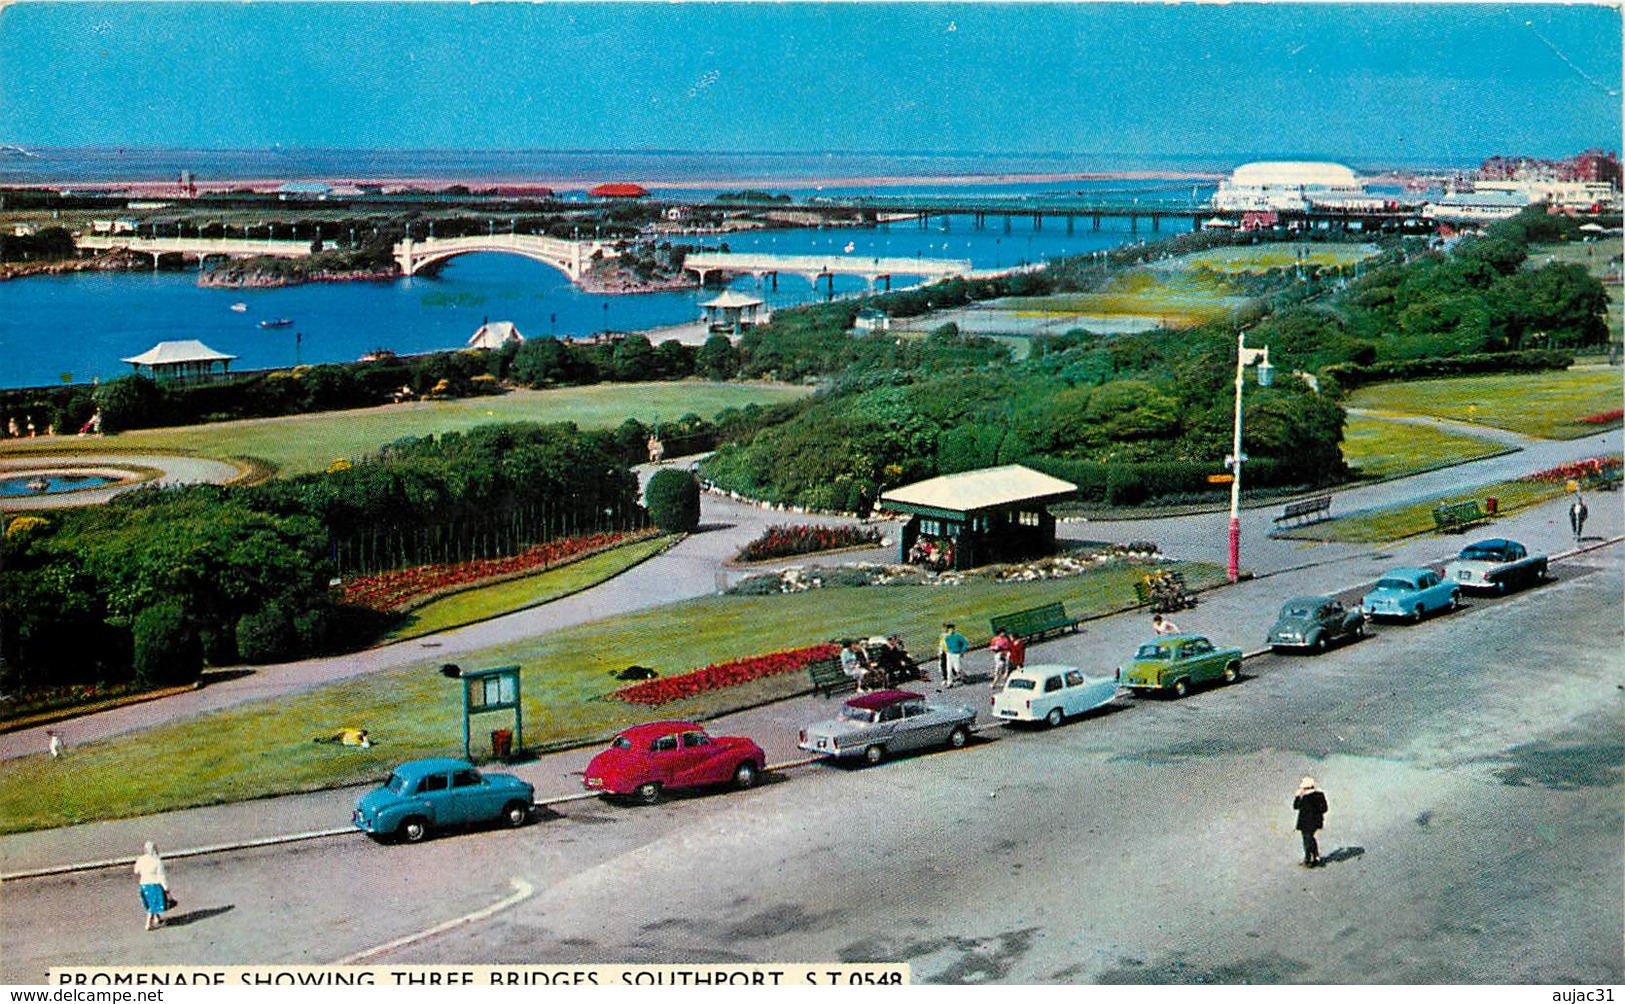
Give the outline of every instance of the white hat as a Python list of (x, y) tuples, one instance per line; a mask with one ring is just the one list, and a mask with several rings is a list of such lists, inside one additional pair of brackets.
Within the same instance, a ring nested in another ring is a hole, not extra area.
[(1304, 776), (1300, 782), (1299, 791), (1308, 791), (1316, 788), (1316, 782), (1314, 778), (1309, 776)]

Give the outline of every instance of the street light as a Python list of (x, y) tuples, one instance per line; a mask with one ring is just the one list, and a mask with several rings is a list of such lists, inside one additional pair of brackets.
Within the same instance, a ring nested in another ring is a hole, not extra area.
[(1239, 551), (1240, 537), (1239, 504), (1242, 464), (1247, 459), (1242, 452), (1242, 394), (1245, 366), (1257, 362), (1259, 387), (1269, 387), (1273, 382), (1273, 369), (1268, 360), (1268, 347), (1249, 349), (1245, 344), (1245, 332), (1238, 332), (1238, 351), (1235, 380), (1233, 453), (1225, 460), (1232, 473), (1227, 578), (1231, 583), (1239, 579)]

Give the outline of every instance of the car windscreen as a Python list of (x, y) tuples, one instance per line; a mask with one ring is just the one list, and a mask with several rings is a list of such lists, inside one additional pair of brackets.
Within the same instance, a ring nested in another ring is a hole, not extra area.
[(618, 736), (611, 742), (611, 748), (617, 749), (628, 750), (632, 748), (632, 742), (628, 736)]
[(403, 794), (407, 787), (407, 780), (397, 773), (392, 773), (385, 783), (385, 788), (391, 792), (397, 794)]
[(1017, 690), (1034, 690), (1036, 685), (1034, 680), (1022, 678), (1011, 678), (1006, 685), (1006, 689)]
[(864, 724), (874, 723), (877, 719), (877, 714), (873, 709), (854, 707), (849, 705), (843, 707), (837, 716), (839, 720)]
[(1460, 552), (1459, 556), (1460, 560), (1471, 561), (1485, 561), (1494, 562), (1502, 560), (1503, 554), (1499, 549), (1469, 547)]
[(1391, 578), (1379, 579), (1375, 588), (1380, 589), (1407, 591), (1414, 590), (1417, 586), (1408, 580)]
[(1136, 654), (1136, 660), (1159, 660), (1169, 658), (1170, 654), (1168, 648), (1162, 645), (1152, 644), (1142, 645)]

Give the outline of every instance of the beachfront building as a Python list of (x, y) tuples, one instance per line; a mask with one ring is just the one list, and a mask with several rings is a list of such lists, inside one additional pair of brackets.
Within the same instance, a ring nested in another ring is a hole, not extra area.
[(468, 341), (467, 346), (473, 349), (496, 349), (511, 342), (522, 342), (524, 338), (511, 321), (486, 322), (480, 326)]
[(899, 536), (899, 561), (940, 568), (967, 569), (995, 562), (1025, 560), (1054, 552), (1057, 522), (1046, 506), (1074, 494), (1078, 486), (1020, 465), (1007, 465), (937, 477), (895, 489), (880, 496), (878, 508), (910, 515)]
[(161, 341), (146, 352), (134, 357), (128, 357), (120, 360), (132, 364), (135, 373), (140, 373), (144, 366), (152, 378), (161, 381), (191, 383), (206, 382), (227, 376), (230, 362), (237, 357), (218, 352), (195, 340)]
[(1262, 211), (1307, 211), (1313, 206), (1335, 209), (1365, 209), (1370, 201), (1362, 182), (1351, 168), (1337, 163), (1300, 161), (1265, 161), (1240, 165), (1226, 181), (1221, 181), (1210, 202), (1214, 209), (1227, 212)]
[(713, 299), (701, 304), (705, 319), (712, 331), (737, 333), (740, 328), (766, 322), (768, 316), (762, 312), (764, 300), (729, 288)]
[(1520, 191), (1483, 190), (1479, 191), (1449, 193), (1423, 206), (1423, 215), (1428, 218), (1450, 223), (1477, 222), (1505, 219), (1518, 214), (1531, 204), (1530, 195)]

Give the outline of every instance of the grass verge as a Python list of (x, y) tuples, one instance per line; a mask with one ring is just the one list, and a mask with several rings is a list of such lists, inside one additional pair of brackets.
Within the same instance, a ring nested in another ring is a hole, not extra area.
[(1350, 414), (1347, 421), (1342, 446), (1345, 461), (1362, 476), (1368, 478), (1390, 478), (1408, 475), (1509, 452), (1510, 448), (1491, 440), (1441, 429), (1435, 426), (1383, 418), (1378, 416)]
[[(439, 674), (437, 658), (416, 664), (212, 712), (129, 734), (78, 744), (60, 761), (41, 753), (7, 761), (7, 783), (0, 787), (0, 832), (16, 832), (329, 787), (379, 777), (401, 759), (460, 752), (460, 687)], [(886, 586), (827, 589), (768, 596), (711, 596), (612, 618), (458, 657), (466, 668), (521, 664), (527, 746), (553, 746), (600, 738), (627, 724), (659, 717), (708, 718), (808, 690), (805, 673), (784, 674), (647, 710), (605, 698), (622, 683), (610, 674), (633, 664), (652, 666), (667, 676), (722, 660), (804, 645), (840, 636), (900, 632), (915, 653), (931, 651), (938, 624), (947, 619), (983, 634), (990, 615), (1058, 600), (1080, 618), (1126, 608), (1134, 603), (1133, 584), (1145, 567), (1114, 562), (1073, 578), (1021, 583), (972, 582), (957, 586)], [(311, 741), (349, 726), (366, 727), (379, 744), (364, 751)], [(1220, 582), (1223, 570), (1210, 566), (1184, 566), (1187, 582), (1196, 587)]]
[(1441, 504), (1468, 501), (1482, 502), (1487, 498), (1496, 497), (1500, 513), (1508, 513), (1567, 494), (1564, 485), (1529, 481), (1503, 481), (1439, 495), (1429, 499), (1362, 511), (1329, 521), (1282, 532), (1277, 535), (1285, 538), (1348, 543), (1381, 543), (1434, 531), (1433, 508)]
[(1609, 427), (1580, 423), (1581, 418), (1619, 408), (1625, 386), (1620, 367), (1575, 367), (1565, 371), (1527, 374), (1505, 374), (1379, 384), (1358, 389), (1347, 399), (1349, 407), (1405, 414), (1426, 415), (1506, 429), (1526, 435), (1550, 439), (1573, 439), (1595, 434)]
[(404, 640), (464, 626), (505, 614), (547, 603), (600, 583), (670, 548), (681, 538), (671, 535), (663, 535), (620, 546), (538, 573), (482, 587), (464, 590), (426, 604), (406, 614), (401, 624), (385, 636), (385, 642)]

